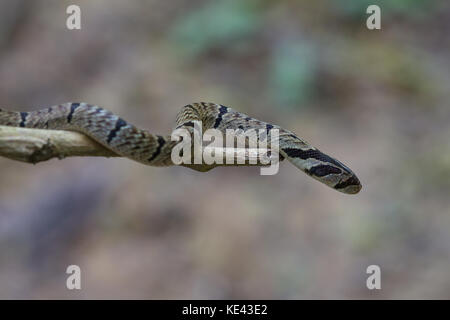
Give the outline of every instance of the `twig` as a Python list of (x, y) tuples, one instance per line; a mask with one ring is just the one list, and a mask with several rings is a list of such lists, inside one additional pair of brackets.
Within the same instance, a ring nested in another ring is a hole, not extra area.
[[(34, 164), (54, 158), (62, 159), (67, 157), (82, 156), (120, 157), (121, 156), (104, 147), (87, 136), (83, 134), (76, 132), (60, 130), (50, 130), (0, 126), (0, 156), (15, 160)], [(213, 152), (218, 153), (223, 155), (224, 160), (228, 151), (234, 155), (233, 164), (194, 164), (190, 165), (186, 164), (181, 165), (199, 171), (207, 171), (217, 166), (263, 166), (260, 161), (261, 157), (265, 155), (269, 151), (266, 149), (238, 149), (214, 148)], [(257, 160), (254, 165), (251, 161)]]

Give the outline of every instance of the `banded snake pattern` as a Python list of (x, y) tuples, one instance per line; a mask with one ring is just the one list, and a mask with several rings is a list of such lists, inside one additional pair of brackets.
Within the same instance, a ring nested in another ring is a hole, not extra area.
[[(109, 111), (98, 106), (85, 103), (74, 103), (70, 102), (31, 112), (22, 112), (8, 111), (0, 109), (0, 125), (32, 128), (55, 129), (77, 131), (87, 135), (107, 148), (120, 155), (150, 166), (167, 166), (174, 165), (171, 159), (171, 151), (177, 142), (171, 140), (170, 135), (165, 136), (152, 134), (148, 131), (136, 127)], [(357, 194), (361, 188), (361, 183), (355, 174), (343, 163), (313, 147), (293, 133), (278, 126), (255, 119), (225, 106), (213, 103), (198, 102), (184, 106), (177, 117), (177, 128), (185, 128), (192, 130), (192, 121), (201, 121), (203, 128), (214, 128), (225, 132), (226, 129), (240, 130), (257, 129), (279, 129), (279, 151), (280, 159), (286, 159), (298, 168), (313, 178), (338, 191), (349, 194)]]

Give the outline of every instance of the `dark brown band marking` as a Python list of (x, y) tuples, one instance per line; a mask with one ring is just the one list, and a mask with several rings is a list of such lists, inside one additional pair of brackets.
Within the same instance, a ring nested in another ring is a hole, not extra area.
[(119, 118), (116, 123), (115, 128), (110, 131), (109, 134), (107, 138), (107, 142), (108, 144), (115, 138), (117, 134), (120, 130), (123, 127), (127, 125), (126, 121), (125, 121), (121, 118)]
[(219, 126), (222, 120), (223, 115), (228, 112), (228, 108), (222, 105), (221, 106), (219, 109), (219, 113), (217, 117), (213, 127), (216, 128)]
[(26, 112), (20, 112), (21, 120), (20, 124), (18, 125), (21, 127), (25, 127), (25, 122), (28, 115), (28, 113)]
[(325, 176), (329, 174), (341, 174), (342, 172), (341, 170), (333, 166), (327, 165), (320, 165), (312, 167), (310, 169), (305, 170), (306, 173), (316, 176), (321, 177)]
[(194, 123), (191, 121), (187, 121), (189, 122), (186, 122), (176, 127), (176, 129), (179, 129), (183, 127), (190, 127), (194, 128)]
[(67, 117), (67, 122), (70, 123), (71, 123), (72, 118), (73, 116), (74, 111), (75, 113), (76, 107), (77, 109), (80, 105), (80, 103), (72, 103), (70, 109), (69, 115)]
[(353, 176), (348, 179), (335, 185), (334, 188), (337, 189), (341, 189), (345, 188), (349, 186), (356, 185), (356, 186), (360, 185), (360, 182), (356, 176)]
[(189, 121), (185, 123), (183, 123), (180, 127), (182, 126), (195, 128), (194, 127), (194, 122), (190, 121)]
[(158, 144), (158, 146), (156, 150), (148, 160), (150, 162), (152, 161), (160, 154), (161, 150), (165, 143), (165, 139), (161, 136), (158, 136), (157, 140)]
[(344, 165), (336, 160), (316, 149), (302, 150), (298, 148), (283, 148), (285, 149), (281, 149), (289, 156), (295, 158), (300, 158), (304, 160), (312, 158), (323, 162), (327, 162), (333, 164), (342, 169), (348, 173), (352, 172)]

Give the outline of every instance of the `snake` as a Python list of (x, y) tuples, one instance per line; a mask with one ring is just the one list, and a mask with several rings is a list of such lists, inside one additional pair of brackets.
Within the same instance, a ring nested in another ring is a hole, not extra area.
[[(80, 102), (69, 102), (34, 111), (28, 112), (9, 111), (0, 109), (0, 125), (30, 128), (76, 131), (88, 136), (116, 154), (150, 166), (170, 166), (174, 164), (171, 158), (171, 152), (177, 142), (172, 140), (170, 135), (158, 135), (137, 127), (110, 111), (99, 106)], [(292, 132), (273, 124), (261, 121), (221, 104), (202, 102), (197, 102), (183, 106), (176, 119), (176, 128), (185, 128), (192, 133), (193, 121), (200, 121), (203, 128), (212, 128), (217, 129), (225, 133), (227, 129), (242, 130), (256, 129), (269, 131), (273, 129), (278, 129), (279, 139), (278, 151), (279, 159), (286, 159), (299, 169), (311, 177), (338, 191), (348, 194), (357, 194), (362, 188), (360, 181), (352, 170), (341, 162), (315, 148)]]

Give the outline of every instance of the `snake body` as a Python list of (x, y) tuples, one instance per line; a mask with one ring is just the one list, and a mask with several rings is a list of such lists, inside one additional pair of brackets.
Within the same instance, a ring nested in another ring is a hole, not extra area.
[[(69, 130), (84, 133), (115, 153), (147, 165), (156, 166), (169, 166), (174, 164), (171, 159), (171, 150), (178, 143), (171, 140), (170, 135), (164, 136), (152, 134), (146, 130), (140, 129), (127, 122), (112, 112), (98, 106), (85, 103), (65, 103), (37, 111), (29, 112), (20, 112), (0, 110), (0, 125), (33, 128)], [(278, 126), (255, 119), (225, 106), (213, 103), (200, 102), (184, 106), (177, 117), (177, 128), (185, 128), (192, 130), (192, 121), (201, 121), (203, 128), (215, 128), (225, 133), (226, 129), (238, 129), (244, 130), (252, 129), (279, 129), (279, 153), (281, 159), (287, 159), (298, 168), (317, 180), (343, 193), (354, 194), (359, 192), (361, 188), (360, 181), (349, 168), (337, 160), (325, 154), (313, 147), (293, 133)]]

